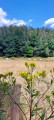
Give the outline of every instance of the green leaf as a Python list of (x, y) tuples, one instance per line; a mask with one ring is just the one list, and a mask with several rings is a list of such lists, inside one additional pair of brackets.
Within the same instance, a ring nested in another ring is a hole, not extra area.
[(48, 86), (49, 84), (49, 83), (43, 80), (40, 80), (43, 82), (47, 84)]
[(32, 112), (31, 116), (33, 117), (36, 113), (37, 112)]
[(9, 84), (6, 82), (3, 83), (3, 88), (2, 88), (4, 92), (5, 93), (9, 87)]
[(23, 88), (29, 93), (30, 95), (30, 92), (27, 88)]
[(53, 79), (51, 79), (51, 86), (53, 83)]
[(33, 106), (37, 108), (37, 103)]
[(35, 97), (34, 95), (33, 102), (38, 96), (37, 94)]
[(2, 112), (2, 120), (5, 120), (5, 118)]
[(28, 104), (22, 103), (14, 103), (17, 105), (26, 105)]
[(37, 108), (32, 111), (37, 111), (42, 109), (44, 108)]
[(8, 89), (7, 91), (8, 95), (12, 96), (12, 95)]
[(40, 94), (40, 92), (38, 91), (37, 90), (35, 94), (32, 94), (32, 97), (35, 97), (33, 96), (38, 97)]
[(17, 104), (20, 105), (26, 105), (28, 104), (22, 103)]
[(0, 120), (5, 120), (5, 118), (3, 114), (3, 112), (7, 112), (4, 110), (0, 110)]
[(54, 97), (54, 91), (51, 91), (51, 93)]
[(52, 118), (54, 117), (54, 115), (52, 116), (49, 117)]
[(45, 114), (45, 110), (44, 108), (41, 118), (41, 120), (44, 120)]
[(38, 96), (36, 92), (35, 94), (32, 94), (32, 97), (35, 97), (33, 96), (37, 97)]
[(1, 113), (2, 111), (2, 113), (7, 111), (3, 110), (0, 110)]

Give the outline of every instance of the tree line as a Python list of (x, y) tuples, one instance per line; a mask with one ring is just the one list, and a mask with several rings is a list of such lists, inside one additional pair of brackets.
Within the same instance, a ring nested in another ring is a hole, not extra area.
[(0, 27), (0, 56), (11, 57), (31, 57), (36, 56), (34, 57), (38, 56), (45, 57), (50, 57), (48, 56), (53, 57), (54, 55), (54, 30), (48, 29), (49, 28), (44, 28), (44, 27), (40, 29), (40, 28), (35, 29), (31, 27), (27, 28), (29, 27), (23, 26), (18, 27), (16, 26), (12, 26), (12, 25), (8, 27), (4, 26), (5, 27)]

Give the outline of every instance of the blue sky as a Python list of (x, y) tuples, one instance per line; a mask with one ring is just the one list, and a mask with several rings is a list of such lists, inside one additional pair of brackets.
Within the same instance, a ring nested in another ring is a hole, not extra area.
[(5, 25), (7, 26), (11, 24), (16, 25), (18, 26), (23, 25), (31, 26), (35, 28), (39, 27), (40, 28), (44, 25), (46, 27), (54, 28), (54, 0), (0, 0), (0, 26), (4, 26)]

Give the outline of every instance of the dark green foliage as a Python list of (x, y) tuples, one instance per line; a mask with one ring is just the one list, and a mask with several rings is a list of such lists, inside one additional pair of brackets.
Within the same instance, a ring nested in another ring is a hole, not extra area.
[(41, 120), (44, 120), (45, 114), (45, 108), (41, 117)]
[(30, 57), (37, 56), (46, 57), (50, 56), (53, 57), (54, 55), (54, 30), (42, 28), (43, 29), (36, 28), (38, 29), (34, 29), (30, 27), (29, 29), (25, 26), (18, 27), (16, 26), (12, 26), (12, 25), (8, 27), (4, 26), (5, 27), (0, 27), (0, 56), (11, 57), (19, 57), (23, 56), (21, 57), (27, 57), (25, 56)]
[(7, 111), (1, 110), (0, 111), (0, 120), (6, 120), (6, 119), (3, 113)]
[(28, 46), (26, 50), (26, 56), (28, 57), (32, 57), (33, 55), (33, 48), (30, 46)]

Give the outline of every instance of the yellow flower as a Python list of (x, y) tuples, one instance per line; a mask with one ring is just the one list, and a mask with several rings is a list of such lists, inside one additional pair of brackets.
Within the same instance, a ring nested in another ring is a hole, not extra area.
[(33, 62), (29, 63), (29, 66), (34, 67), (32, 68), (37, 67), (37, 64), (35, 63), (31, 63)]
[(13, 72), (9, 72), (4, 74), (7, 76), (9, 75), (10, 76), (14, 75), (13, 74)]
[(35, 76), (37, 79), (39, 75), (37, 74)]
[(25, 66), (28, 67), (29, 67), (29, 63), (27, 62), (25, 62)]
[(30, 80), (31, 80), (31, 76), (28, 76), (27, 79)]
[(5, 73), (6, 76), (8, 76), (8, 73)]
[(47, 74), (45, 70), (43, 70), (42, 73), (42, 77), (45, 78)]
[(40, 73), (38, 70), (37, 72), (38, 76)]
[(27, 71), (23, 72), (20, 72), (19, 75), (25, 78), (26, 77), (28, 76), (29, 72), (30, 71), (25, 72)]
[(45, 78), (47, 74), (45, 70), (44, 70), (41, 72), (37, 71), (38, 76)]

